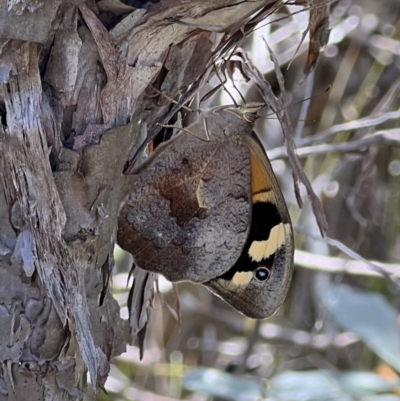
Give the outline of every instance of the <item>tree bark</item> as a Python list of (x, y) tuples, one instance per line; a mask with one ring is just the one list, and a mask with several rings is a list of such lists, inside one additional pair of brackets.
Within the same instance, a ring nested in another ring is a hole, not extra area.
[(54, 0), (33, 1), (0, 1), (0, 308), (0, 400), (81, 400), (86, 389), (86, 374), (89, 370), (94, 389), (102, 388), (108, 375), (110, 359), (124, 352), (123, 323), (119, 316), (119, 306), (106, 289), (113, 267), (113, 252), (119, 207), (134, 177), (123, 175), (124, 166), (139, 145), (139, 127), (145, 121), (150, 133), (167, 114), (171, 104), (166, 98), (153, 98), (152, 85), (174, 99), (207, 77), (214, 60), (242, 41), (256, 24), (276, 7), (275, 0), (216, 0), (183, 2), (176, 0), (166, 0), (137, 9), (116, 0), (104, 0), (97, 3)]

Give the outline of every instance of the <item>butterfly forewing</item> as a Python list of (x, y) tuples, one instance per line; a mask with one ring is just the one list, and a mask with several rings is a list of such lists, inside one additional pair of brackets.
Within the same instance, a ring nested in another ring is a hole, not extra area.
[(252, 220), (249, 235), (238, 261), (224, 274), (206, 284), (210, 289), (245, 315), (256, 318), (265, 318), (271, 316), (284, 301), (290, 284), (293, 268), (294, 241), (289, 213), (278, 183), (266, 154), (262, 147), (256, 139), (250, 136), (243, 136), (239, 139), (248, 146), (251, 152), (251, 168), (252, 176), (251, 180), (252, 194)]

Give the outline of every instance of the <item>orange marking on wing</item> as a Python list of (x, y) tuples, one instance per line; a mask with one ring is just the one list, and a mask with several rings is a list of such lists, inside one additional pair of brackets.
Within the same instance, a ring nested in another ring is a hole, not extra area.
[(255, 155), (251, 153), (251, 183), (252, 197), (253, 203), (258, 202), (269, 202), (275, 203), (275, 198), (271, 181), (268, 175), (268, 172), (263, 166)]

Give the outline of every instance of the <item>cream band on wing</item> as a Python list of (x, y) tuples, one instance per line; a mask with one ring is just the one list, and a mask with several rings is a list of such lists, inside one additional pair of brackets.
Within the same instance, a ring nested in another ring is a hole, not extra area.
[(269, 239), (264, 241), (253, 241), (249, 249), (248, 253), (254, 262), (259, 262), (270, 257), (274, 253), (281, 247), (285, 244), (286, 240), (286, 233), (290, 231), (290, 225), (288, 224), (280, 223), (272, 228), (270, 232)]
[(267, 191), (262, 192), (254, 194), (253, 194), (252, 198), (252, 202), (253, 204), (259, 202), (267, 202), (275, 204), (276, 203), (276, 199), (274, 194), (272, 190)]
[(231, 281), (234, 285), (239, 286), (247, 286), (250, 282), (253, 277), (253, 272), (251, 271), (247, 271), (249, 272), (236, 272)]

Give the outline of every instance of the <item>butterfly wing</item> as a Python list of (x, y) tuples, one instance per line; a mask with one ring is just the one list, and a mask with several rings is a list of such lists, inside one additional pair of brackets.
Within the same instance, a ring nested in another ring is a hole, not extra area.
[(253, 137), (246, 135), (241, 137), (237, 140), (247, 145), (251, 153), (251, 159), (252, 215), (251, 228), (244, 248), (239, 258), (227, 272), (205, 284), (208, 288), (245, 315), (255, 318), (266, 318), (272, 315), (284, 301), (289, 287), (293, 271), (294, 243), (291, 221), (284, 199), (268, 158), (261, 144)]
[(250, 172), (250, 149), (244, 144), (240, 145), (222, 136), (218, 139), (208, 141), (199, 139), (191, 134), (182, 132), (174, 139), (160, 146), (152, 156), (138, 171), (138, 179), (133, 188), (126, 203), (120, 211), (117, 239), (119, 245), (133, 255), (136, 263), (142, 269), (163, 274), (169, 281), (182, 281), (187, 280), (201, 283), (221, 275), (232, 266), (239, 257), (249, 232), (251, 207)]

